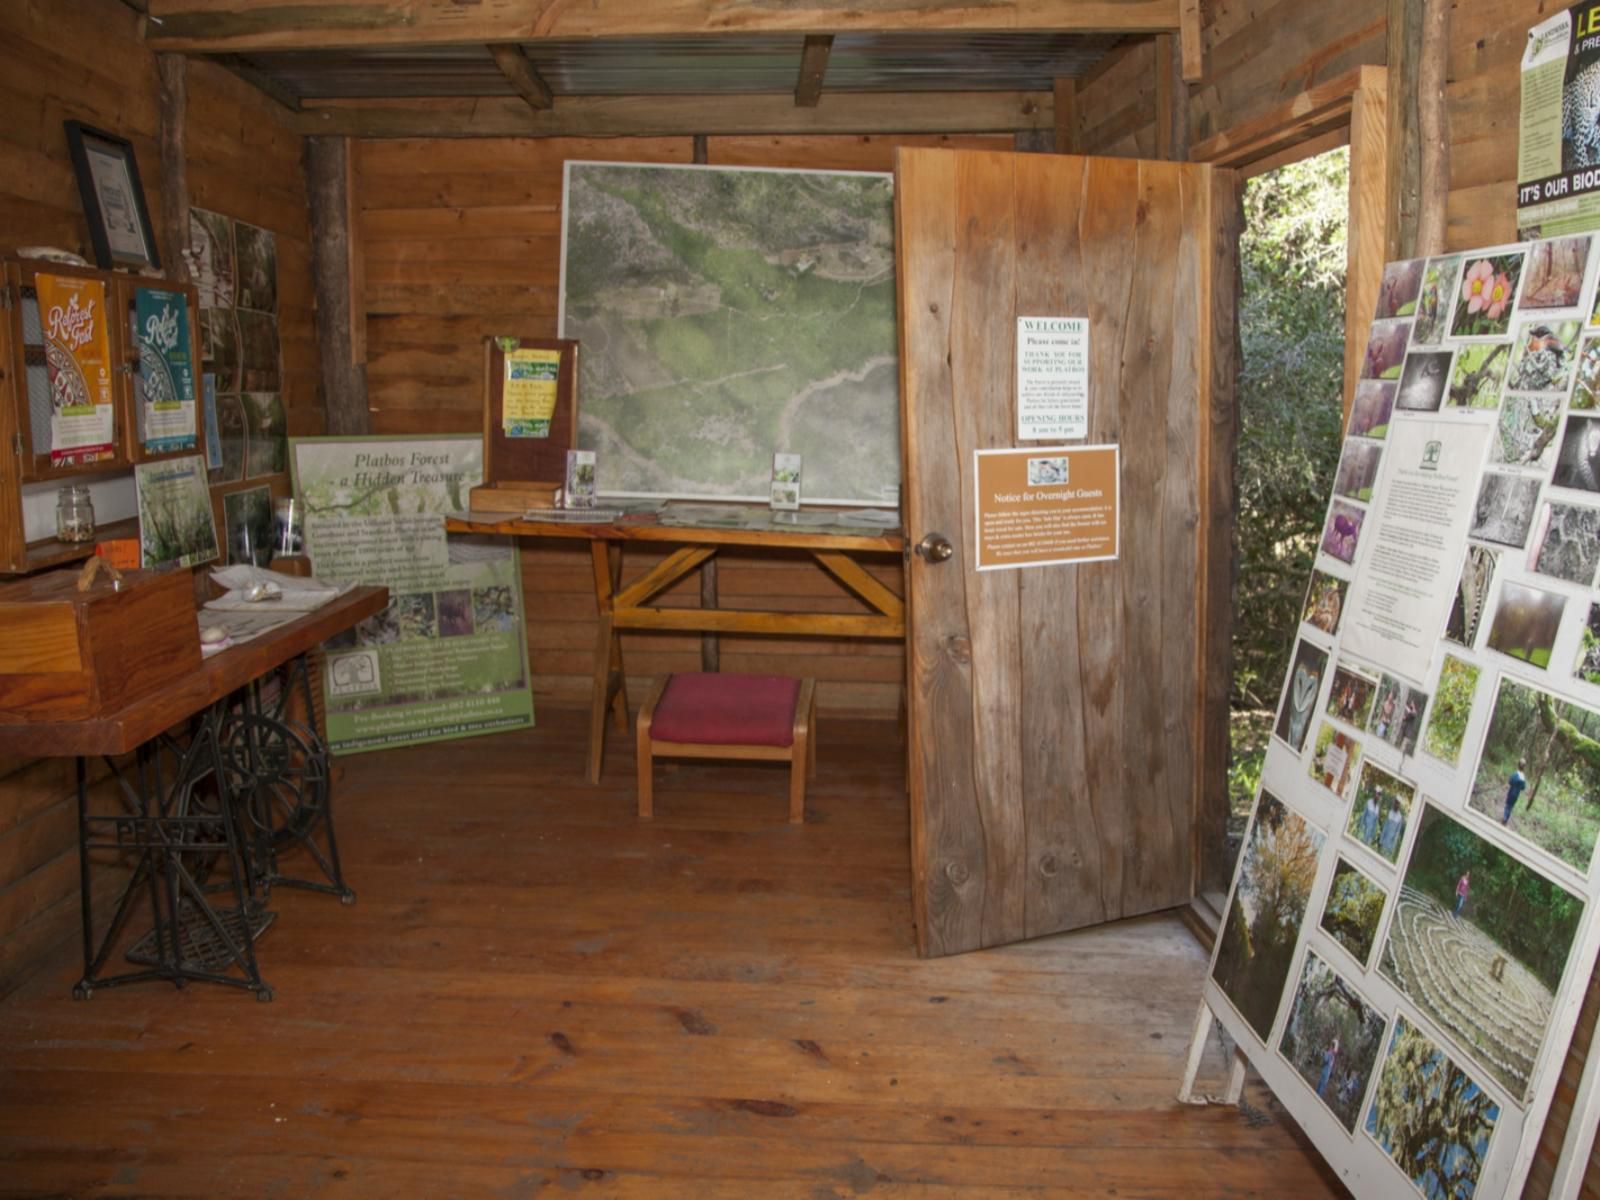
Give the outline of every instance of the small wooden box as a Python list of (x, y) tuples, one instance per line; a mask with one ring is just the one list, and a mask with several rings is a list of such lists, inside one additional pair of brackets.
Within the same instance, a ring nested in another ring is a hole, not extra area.
[(0, 585), (0, 718), (31, 720), (88, 720), (117, 711), (199, 671), (201, 662), (192, 574), (188, 571), (126, 571), (118, 589), (104, 574), (84, 593), (76, 589), (78, 571), (72, 568)]

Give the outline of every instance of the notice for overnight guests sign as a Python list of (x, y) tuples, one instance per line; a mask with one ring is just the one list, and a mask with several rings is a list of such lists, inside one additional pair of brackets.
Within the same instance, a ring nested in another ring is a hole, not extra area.
[(982, 571), (1088, 562), (1118, 557), (1119, 449), (1116, 445), (1094, 446), (980, 450), (975, 452), (976, 510), (976, 569)]

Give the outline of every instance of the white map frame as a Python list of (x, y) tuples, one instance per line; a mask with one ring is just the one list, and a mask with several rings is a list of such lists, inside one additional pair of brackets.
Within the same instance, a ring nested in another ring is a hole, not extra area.
[[(680, 163), (648, 163), (601, 160), (568, 160), (563, 167), (560, 268), (558, 288), (558, 336), (568, 337), (567, 304), (570, 193), (574, 168), (621, 168), (631, 172), (682, 171), (780, 175), (798, 177), (841, 177), (886, 180), (893, 184), (893, 173), (838, 170), (806, 170), (786, 168), (705, 165)], [(898, 508), (901, 470), (898, 364), (898, 339), (890, 350), (895, 380), (895, 406), (892, 423), (893, 446), (883, 446), (885, 478), (864, 486), (860, 495), (807, 494), (805, 504)], [(601, 495), (622, 498), (720, 500), (768, 503), (770, 498), (767, 473), (773, 452), (802, 452), (803, 446), (762, 446), (753, 453), (752, 464), (759, 461), (762, 486), (747, 493), (706, 490), (661, 491), (607, 484), (607, 454), (602, 450), (600, 468)], [(582, 377), (586, 356), (580, 346), (577, 445), (586, 449), (597, 449), (592, 438), (585, 435)], [(807, 479), (816, 478), (815, 455), (806, 455)]]

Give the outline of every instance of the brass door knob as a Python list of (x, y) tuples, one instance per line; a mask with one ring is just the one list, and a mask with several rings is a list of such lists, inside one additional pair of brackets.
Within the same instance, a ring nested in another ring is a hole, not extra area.
[(954, 548), (950, 540), (941, 533), (934, 532), (926, 535), (918, 542), (915, 548), (916, 553), (929, 563), (939, 563), (950, 559), (954, 553)]

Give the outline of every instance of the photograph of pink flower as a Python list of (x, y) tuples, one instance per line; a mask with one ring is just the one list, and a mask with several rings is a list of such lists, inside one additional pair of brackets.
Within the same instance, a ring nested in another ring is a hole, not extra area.
[(1524, 261), (1524, 253), (1517, 252), (1469, 260), (1461, 280), (1450, 332), (1455, 337), (1503, 336), (1509, 330), (1513, 302)]

